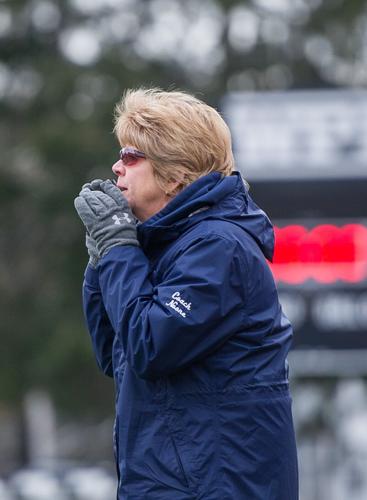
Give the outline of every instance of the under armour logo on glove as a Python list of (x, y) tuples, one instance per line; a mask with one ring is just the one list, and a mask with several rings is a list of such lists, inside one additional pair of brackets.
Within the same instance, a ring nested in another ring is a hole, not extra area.
[(116, 216), (118, 215), (113, 215), (112, 218), (115, 222), (113, 223), (116, 225), (121, 225), (121, 221), (125, 221), (131, 224), (132, 220), (127, 213), (123, 213), (123, 216), (121, 217)]

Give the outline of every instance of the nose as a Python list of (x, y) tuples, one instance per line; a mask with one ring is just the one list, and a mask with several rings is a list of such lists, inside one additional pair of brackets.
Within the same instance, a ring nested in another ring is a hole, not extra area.
[(125, 174), (125, 167), (122, 162), (123, 161), (119, 160), (113, 164), (112, 169), (113, 173), (118, 176), (124, 176)]

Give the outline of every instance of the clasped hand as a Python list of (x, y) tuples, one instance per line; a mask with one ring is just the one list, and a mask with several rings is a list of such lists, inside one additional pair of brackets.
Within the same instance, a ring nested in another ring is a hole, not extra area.
[(138, 245), (136, 233), (136, 222), (134, 217), (126, 200), (117, 186), (110, 180), (103, 181), (99, 179), (83, 185), (78, 197), (74, 201), (75, 208), (87, 231), (86, 243), (90, 258), (90, 263), (95, 267), (99, 258), (107, 253), (114, 246), (131, 244)]

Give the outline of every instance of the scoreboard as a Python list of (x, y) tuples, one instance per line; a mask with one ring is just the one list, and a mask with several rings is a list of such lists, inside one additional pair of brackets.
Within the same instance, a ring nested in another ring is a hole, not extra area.
[(294, 349), (304, 361), (311, 352), (358, 352), (367, 372), (366, 356), (367, 352), (367, 91), (320, 91), (261, 92), (230, 93), (222, 101), (222, 112), (232, 132), (234, 153), (237, 167), (250, 184), (250, 193), (256, 203), (268, 213), (275, 227), (275, 248), (274, 261), (270, 265), (278, 287), (281, 302), (294, 327)]
[(268, 213), (274, 225), (275, 235), (275, 249), (273, 262), (269, 263), (278, 287), (281, 302), (295, 329), (294, 344), (295, 349), (367, 349), (367, 180), (342, 181), (322, 180), (318, 179), (311, 181), (284, 181), (276, 183), (276, 194), (274, 194), (274, 182), (255, 182), (251, 184), (250, 192), (257, 203)]

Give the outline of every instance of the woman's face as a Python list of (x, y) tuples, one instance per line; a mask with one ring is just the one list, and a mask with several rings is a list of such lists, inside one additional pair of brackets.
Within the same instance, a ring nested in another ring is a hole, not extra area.
[(158, 212), (170, 201), (171, 197), (165, 193), (157, 183), (153, 173), (153, 169), (150, 161), (145, 158), (139, 158), (133, 165), (124, 165), (121, 159), (112, 166), (112, 170), (117, 177), (117, 185), (128, 202), (133, 213), (142, 222), (143, 222)]

